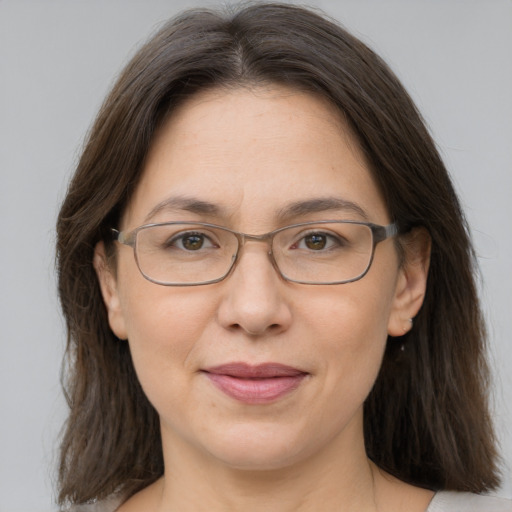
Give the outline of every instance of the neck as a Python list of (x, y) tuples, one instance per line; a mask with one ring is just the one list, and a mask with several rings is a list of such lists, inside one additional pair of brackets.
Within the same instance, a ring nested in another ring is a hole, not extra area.
[[(350, 435), (345, 435), (333, 440), (322, 450), (317, 451), (311, 456), (278, 468), (255, 470), (234, 468), (168, 435), (164, 435), (165, 476), (155, 485), (160, 497), (159, 511), (178, 511), (182, 512), (206, 510), (210, 512), (222, 511), (266, 512), (270, 511), (289, 512), (305, 512), (322, 510), (367, 511), (377, 511), (377, 502), (374, 465), (366, 458), (362, 434)], [(363, 432), (358, 428), (353, 432)]]
[(137, 512), (141, 510), (151, 510), (155, 512), (239, 512), (315, 512), (326, 510), (340, 512), (424, 512), (433, 496), (431, 491), (414, 487), (396, 479), (378, 468), (366, 458), (361, 424), (359, 427), (335, 439), (309, 457), (301, 457), (299, 462), (285, 464), (280, 468), (253, 470), (235, 468), (189, 445), (162, 429), (165, 467), (165, 474), (160, 480), (135, 495), (120, 508), (118, 512)]

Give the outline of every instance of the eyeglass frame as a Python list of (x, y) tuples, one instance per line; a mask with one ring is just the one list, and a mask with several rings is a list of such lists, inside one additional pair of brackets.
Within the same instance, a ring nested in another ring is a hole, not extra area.
[[(247, 241), (255, 241), (266, 242), (269, 249), (267, 253), (272, 265), (280, 277), (289, 282), (307, 285), (335, 285), (351, 283), (362, 279), (368, 272), (373, 262), (376, 247), (378, 243), (397, 235), (399, 231), (395, 222), (385, 225), (380, 225), (370, 222), (351, 220), (321, 220), (298, 223), (285, 226), (260, 235), (254, 235), (236, 231), (226, 227), (210, 223), (186, 221), (174, 221), (145, 224), (128, 231), (111, 228), (113, 240), (132, 248), (137, 266), (142, 276), (147, 280), (155, 284), (163, 286), (199, 286), (218, 283), (227, 278), (234, 270), (241, 254), (241, 250)], [(273, 253), (273, 242), (275, 235), (287, 229), (311, 225), (330, 224), (330, 223), (363, 225), (368, 227), (372, 234), (372, 244), (371, 253), (368, 264), (364, 272), (353, 278), (346, 280), (331, 282), (318, 282), (302, 281), (289, 278), (281, 271)], [(222, 230), (233, 234), (237, 239), (238, 245), (229, 268), (223, 276), (210, 281), (187, 283), (166, 283), (153, 279), (142, 271), (137, 255), (136, 244), (138, 232), (155, 226), (174, 225), (180, 225), (201, 226)]]

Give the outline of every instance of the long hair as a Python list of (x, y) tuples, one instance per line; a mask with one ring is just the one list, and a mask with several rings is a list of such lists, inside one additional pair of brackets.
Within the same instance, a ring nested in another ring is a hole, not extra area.
[(210, 88), (279, 84), (327, 98), (349, 125), (368, 160), (371, 172), (401, 233), (422, 225), (432, 238), (432, 253), (425, 300), (410, 332), (399, 340), (389, 338), (381, 371), (364, 407), (364, 433), (368, 456), (379, 466), (402, 480), (428, 488), (483, 492), (499, 485), (495, 441), (487, 402), (488, 378), (484, 327), (475, 287), (475, 259), (458, 199), (434, 143), (412, 101), (391, 70), (373, 51), (329, 19), (309, 10), (290, 5), (255, 4), (233, 11), (191, 10), (168, 22), (131, 60), (106, 99), (91, 130), (58, 218), (57, 235), (58, 286), (68, 334), (63, 380), (70, 412), (62, 438), (59, 477), (59, 503), (80, 503), (103, 498), (117, 491), (127, 498), (164, 474), (158, 415), (145, 396), (137, 380), (127, 344), (118, 341), (110, 329), (92, 262), (95, 244), (102, 239), (113, 254), (108, 228), (115, 227), (139, 180), (155, 130), (175, 107), (197, 92)]

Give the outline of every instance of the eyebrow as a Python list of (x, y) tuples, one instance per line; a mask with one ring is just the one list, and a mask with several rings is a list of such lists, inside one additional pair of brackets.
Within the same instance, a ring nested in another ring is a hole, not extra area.
[(324, 198), (316, 198), (308, 200), (295, 202), (279, 210), (278, 215), (278, 219), (281, 221), (294, 217), (302, 216), (313, 213), (318, 213), (330, 211), (346, 211), (354, 213), (366, 220), (368, 220), (368, 215), (362, 207), (351, 201), (336, 197), (326, 197)]
[(170, 211), (186, 211), (200, 215), (221, 216), (224, 210), (220, 207), (210, 202), (191, 197), (179, 196), (173, 196), (162, 201), (155, 206), (148, 214), (145, 218), (144, 223), (148, 222), (161, 212)]
[[(313, 213), (318, 213), (332, 211), (348, 211), (356, 214), (365, 220), (368, 220), (368, 216), (364, 209), (356, 203), (337, 197), (323, 197), (294, 202), (277, 211), (277, 218), (279, 222), (283, 222), (291, 218), (303, 216)], [(185, 211), (199, 215), (205, 215), (219, 217), (227, 217), (226, 210), (218, 205), (207, 201), (192, 197), (180, 196), (174, 196), (166, 199), (157, 204), (148, 214), (145, 218), (144, 223), (149, 223), (158, 213), (169, 211)]]

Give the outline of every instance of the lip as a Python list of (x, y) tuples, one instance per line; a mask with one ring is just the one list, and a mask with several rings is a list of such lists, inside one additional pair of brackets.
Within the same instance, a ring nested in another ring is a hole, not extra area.
[(308, 373), (296, 368), (278, 363), (268, 363), (253, 365), (241, 362), (235, 362), (204, 369), (203, 372), (206, 376), (218, 389), (231, 398), (246, 404), (262, 404), (274, 402), (294, 391), (301, 383)]

